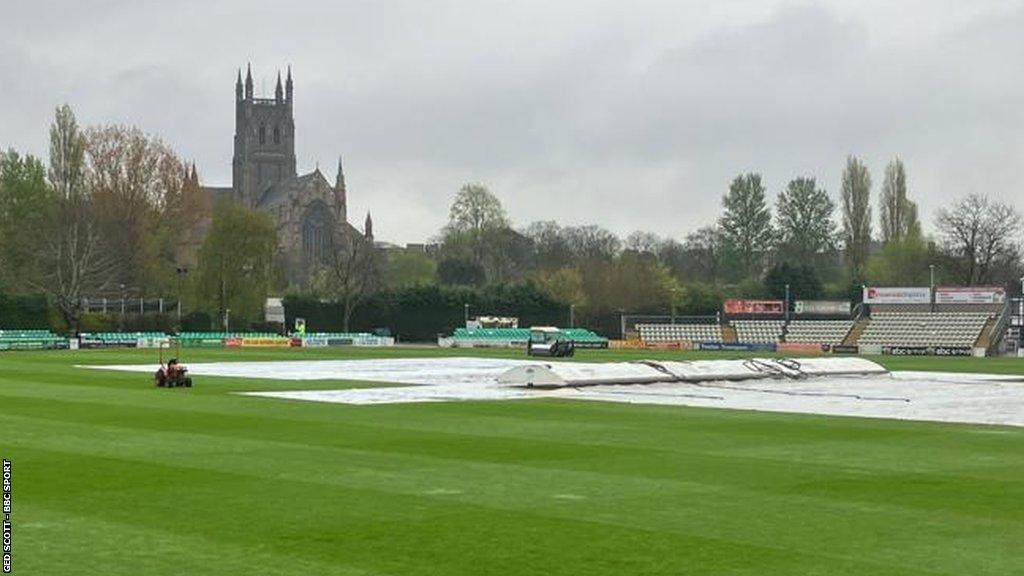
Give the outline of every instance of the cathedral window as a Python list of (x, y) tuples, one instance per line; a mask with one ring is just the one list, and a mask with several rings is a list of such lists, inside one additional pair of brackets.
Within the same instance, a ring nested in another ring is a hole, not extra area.
[(279, 127), (275, 125), (273, 132), (273, 138), (274, 144), (279, 144), (280, 142), (280, 131)]
[(303, 254), (308, 262), (316, 264), (326, 264), (329, 257), (332, 241), (331, 237), (333, 226), (333, 222), (329, 210), (323, 202), (316, 202), (307, 210), (303, 219), (302, 230), (302, 244)]
[(266, 136), (266, 130), (264, 125), (260, 125), (258, 131), (258, 136), (259, 144), (265, 144)]

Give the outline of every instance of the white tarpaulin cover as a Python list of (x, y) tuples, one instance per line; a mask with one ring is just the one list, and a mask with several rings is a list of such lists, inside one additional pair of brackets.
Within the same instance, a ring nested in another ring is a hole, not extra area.
[(687, 362), (655, 361), (621, 363), (569, 363), (531, 364), (512, 368), (499, 377), (498, 382), (505, 385), (556, 387), (607, 384), (643, 384), (661, 382), (729, 381), (786, 377), (883, 374), (888, 372), (876, 363), (858, 357), (836, 357), (832, 358), (810, 358), (797, 361), (782, 359), (716, 360)]
[[(641, 374), (666, 376), (660, 369), (640, 364), (589, 364), (473, 358), (445, 358), (327, 361), (244, 362), (212, 363), (189, 365), (194, 376), (226, 376), (250, 379), (257, 390), (261, 379), (304, 381), (323, 380), (358, 380), (395, 384), (373, 388), (326, 390), (256, 391), (246, 395), (281, 399), (361, 405), (479, 400), (511, 400), (544, 398), (603, 401), (676, 406), (690, 406), (884, 418), (1024, 426), (1024, 381), (1021, 377), (918, 372), (885, 373), (876, 365), (856, 357), (800, 359), (800, 367), (805, 376), (795, 379), (777, 374), (742, 380), (725, 380), (720, 373), (739, 373), (735, 361), (663, 362), (657, 364), (675, 374), (690, 374), (691, 381), (652, 381), (647, 384), (602, 383), (580, 387), (530, 388), (499, 383), (499, 376), (525, 366), (559, 366), (558, 374), (601, 375), (600, 365), (608, 369), (604, 374), (625, 377), (639, 365), (646, 369)], [(149, 373), (156, 369), (153, 365), (89, 366), (93, 368)], [(203, 379), (197, 378), (197, 386), (205, 386)]]

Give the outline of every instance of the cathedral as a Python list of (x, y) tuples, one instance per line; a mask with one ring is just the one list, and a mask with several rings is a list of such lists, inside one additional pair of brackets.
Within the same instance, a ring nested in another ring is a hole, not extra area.
[(254, 93), (251, 69), (247, 67), (244, 83), (239, 69), (235, 87), (235, 124), (232, 187), (203, 187), (213, 200), (229, 197), (250, 207), (268, 212), (276, 223), (283, 267), (289, 284), (304, 284), (310, 271), (326, 261), (336, 238), (363, 238), (372, 242), (372, 218), (367, 214), (363, 234), (348, 222), (346, 185), (340, 157), (333, 186), (318, 168), (300, 176), (296, 168), (294, 115), (293, 111), (294, 91), (290, 66), (283, 84), (279, 71), (273, 98), (256, 98)]

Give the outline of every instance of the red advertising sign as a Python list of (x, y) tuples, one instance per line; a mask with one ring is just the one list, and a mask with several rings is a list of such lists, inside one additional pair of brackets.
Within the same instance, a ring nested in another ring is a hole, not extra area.
[(930, 304), (931, 292), (930, 287), (865, 287), (863, 291), (863, 302), (867, 304)]
[(801, 343), (781, 342), (776, 345), (777, 352), (812, 354), (818, 354), (826, 352), (831, 348), (827, 345), (814, 343)]
[(756, 314), (775, 315), (784, 313), (784, 302), (780, 300), (749, 300), (727, 299), (724, 303), (724, 310), (726, 314), (734, 315), (747, 314)]
[(1005, 290), (1001, 287), (938, 287), (935, 296), (937, 304), (1000, 304), (1005, 302)]

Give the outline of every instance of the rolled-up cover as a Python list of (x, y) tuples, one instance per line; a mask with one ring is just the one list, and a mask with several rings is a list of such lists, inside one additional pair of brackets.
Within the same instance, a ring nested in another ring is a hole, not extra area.
[(692, 382), (741, 380), (771, 378), (800, 378), (816, 376), (886, 374), (887, 370), (874, 362), (856, 357), (782, 359), (710, 360), (688, 362), (666, 361), (648, 361), (621, 363), (586, 363), (566, 362), (540, 363), (515, 367), (499, 376), (499, 384), (513, 386), (564, 387), (609, 384), (647, 384), (659, 382)]

